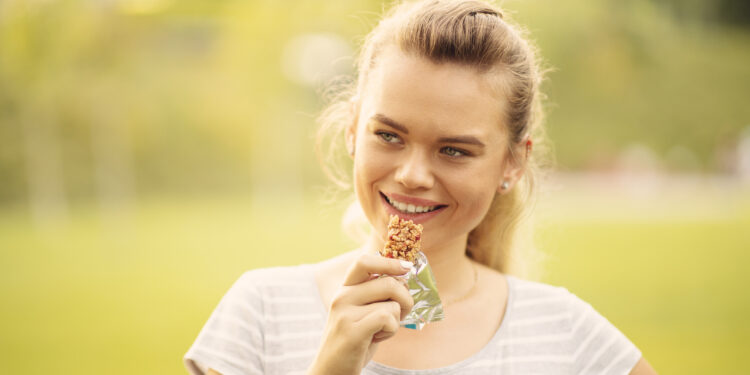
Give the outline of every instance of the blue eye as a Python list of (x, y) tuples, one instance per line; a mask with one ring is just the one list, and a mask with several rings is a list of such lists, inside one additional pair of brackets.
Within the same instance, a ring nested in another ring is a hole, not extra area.
[(375, 133), (377, 135), (386, 142), (389, 143), (397, 143), (399, 140), (398, 136), (392, 133), (381, 131), (379, 131)]
[(449, 147), (443, 147), (441, 151), (445, 154), (451, 157), (457, 157), (468, 156), (468, 153), (462, 150), (451, 147), (447, 146)]

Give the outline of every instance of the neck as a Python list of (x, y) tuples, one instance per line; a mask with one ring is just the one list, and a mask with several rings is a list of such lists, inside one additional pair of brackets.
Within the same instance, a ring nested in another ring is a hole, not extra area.
[[(472, 262), (465, 252), (467, 235), (450, 242), (432, 246), (421, 249), (427, 258), (436, 280), (440, 294), (442, 300), (451, 300), (461, 296), (467, 292), (472, 286), (475, 277)], [(365, 251), (374, 252), (378, 252), (384, 245), (383, 241), (374, 230), (368, 242), (364, 247)]]

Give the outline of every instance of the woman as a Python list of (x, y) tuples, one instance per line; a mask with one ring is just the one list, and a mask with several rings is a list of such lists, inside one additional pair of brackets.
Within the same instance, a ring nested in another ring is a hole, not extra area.
[[(355, 89), (330, 106), (321, 118), (323, 132), (340, 129), (353, 162), (353, 180), (357, 201), (373, 230), (362, 248), (318, 264), (248, 271), (229, 289), (184, 359), (191, 373), (227, 374), (530, 374), (655, 374), (635, 345), (589, 305), (564, 289), (510, 276), (516, 260), (512, 241), (533, 189), (537, 160), (531, 144), (543, 141), (540, 123), (540, 76), (533, 50), (497, 7), (478, 1), (426, 1), (397, 5), (366, 39), (359, 60), (359, 74)], [(434, 272), (447, 318), (414, 331), (399, 326), (399, 322), (410, 310), (414, 302), (403, 284), (393, 277), (373, 278), (372, 274), (401, 275), (407, 271), (399, 261), (379, 256), (386, 234), (386, 226), (392, 213), (424, 225), (422, 248)]]

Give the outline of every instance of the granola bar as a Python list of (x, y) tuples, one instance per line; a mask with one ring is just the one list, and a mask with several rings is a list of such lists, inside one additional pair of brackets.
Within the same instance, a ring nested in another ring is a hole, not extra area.
[(414, 262), (417, 254), (421, 249), (421, 236), (423, 228), (422, 224), (415, 224), (410, 220), (405, 220), (396, 215), (391, 215), (390, 221), (388, 227), (388, 236), (384, 247), (381, 251), (381, 255), (386, 257), (400, 259)]

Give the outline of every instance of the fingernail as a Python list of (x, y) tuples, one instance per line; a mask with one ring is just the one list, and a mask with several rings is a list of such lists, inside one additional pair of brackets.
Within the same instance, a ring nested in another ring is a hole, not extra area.
[(402, 268), (410, 270), (413, 266), (413, 263), (409, 261), (404, 260), (400, 260), (400, 265), (401, 263)]

